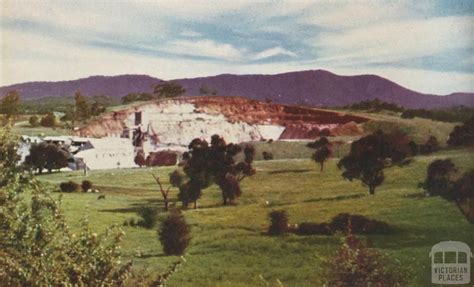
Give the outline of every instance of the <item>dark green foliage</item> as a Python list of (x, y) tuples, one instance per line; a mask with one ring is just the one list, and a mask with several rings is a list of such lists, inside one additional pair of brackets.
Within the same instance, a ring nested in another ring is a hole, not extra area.
[(183, 95), (186, 91), (179, 83), (173, 82), (164, 82), (157, 84), (154, 88), (154, 96), (157, 98), (172, 98), (177, 97)]
[(463, 106), (459, 106), (457, 107), (453, 107), (440, 109), (426, 110), (424, 109), (406, 110), (402, 112), (401, 116), (403, 118), (411, 119), (415, 117), (425, 118), (438, 121), (449, 122), (464, 122), (468, 120), (474, 113), (474, 108), (467, 107)]
[(161, 243), (163, 247), (163, 252), (167, 255), (182, 255), (189, 244), (191, 240), (191, 231), (190, 227), (186, 222), (184, 218), (180, 213), (172, 212), (162, 223), (158, 232), (158, 236)]
[(0, 129), (0, 183), (6, 174), (9, 179), (0, 189), (0, 225), (2, 229), (0, 236), (1, 253), (0, 258), (0, 281), (2, 286), (123, 286), (131, 271), (131, 261), (123, 266), (119, 262), (121, 254), (119, 245), (124, 233), (116, 228), (110, 228), (102, 234), (93, 233), (89, 228), (87, 220), (83, 220), (80, 229), (74, 231), (70, 230), (60, 207), (60, 203), (52, 198), (49, 192), (33, 176), (21, 174), (15, 161), (11, 161), (9, 147), (18, 143), (11, 135), (8, 129)]
[(410, 155), (411, 151), (408, 138), (403, 132), (395, 131), (390, 134), (386, 134), (379, 130), (352, 143), (350, 153), (339, 161), (338, 167), (344, 169), (342, 176), (351, 181), (355, 179), (361, 180), (363, 184), (367, 186), (370, 194), (374, 194), (377, 186), (381, 185), (384, 179), (383, 169), (391, 166), (395, 164), (403, 164), (406, 157)]
[(274, 158), (272, 153), (270, 152), (263, 151), (262, 154), (264, 160), (273, 160), (273, 158)]
[(92, 188), (93, 186), (92, 182), (88, 180), (83, 180), (85, 181), (82, 181), (81, 187), (83, 192), (86, 192)]
[(83, 121), (84, 121), (90, 118), (91, 114), (90, 106), (88, 103), (87, 99), (78, 91), (74, 94), (75, 106), (74, 120)]
[(394, 131), (389, 134), (385, 134), (380, 130), (372, 134), (364, 137), (352, 143), (350, 153), (339, 161), (338, 167), (344, 169), (342, 176), (351, 181), (355, 179), (361, 180), (363, 184), (369, 188), (369, 194), (375, 194), (375, 188), (383, 183), (384, 177), (383, 169), (391, 166), (395, 164), (405, 164), (405, 158), (409, 155), (411, 151), (408, 137), (403, 133), (399, 131)]
[(321, 137), (321, 138), (312, 143), (307, 144), (307, 146), (316, 150), (312, 155), (312, 159), (317, 163), (319, 163), (321, 168), (321, 173), (323, 170), (324, 166), (324, 162), (330, 157), (332, 153), (330, 148), (330, 144), (326, 137)]
[(64, 150), (60, 147), (56, 145), (51, 143), (42, 142), (38, 144), (32, 144), (30, 148), (30, 154), (26, 157), (25, 161), (25, 165), (30, 167), (36, 170), (41, 174), (43, 169), (47, 169), (49, 173), (53, 170), (58, 170), (64, 167), (68, 167), (68, 152)]
[(288, 232), (288, 213), (284, 210), (276, 210), (269, 213), (270, 223), (269, 229), (268, 230), (268, 234), (271, 235), (281, 235), (287, 232)]
[(339, 249), (336, 255), (325, 262), (325, 272), (324, 277), (328, 286), (349, 286), (354, 287), (377, 286), (405, 286), (405, 282), (407, 281), (406, 274), (399, 265), (389, 260), (389, 258), (375, 250), (367, 248), (365, 244), (352, 234), (348, 234), (344, 239), (343, 243)]
[(298, 226), (294, 232), (299, 235), (332, 235), (333, 233), (329, 224), (325, 223), (320, 223), (304, 222), (300, 224), (298, 224)]
[(76, 183), (72, 181), (67, 181), (69, 182), (64, 182), (60, 183), (60, 188), (61, 192), (65, 192), (69, 193), (71, 192), (75, 192), (79, 190), (79, 185)]
[(126, 104), (138, 101), (148, 101), (154, 99), (154, 97), (152, 94), (148, 93), (130, 93), (123, 97), (122, 98), (121, 100), (123, 104)]
[(435, 152), (439, 150), (439, 143), (436, 137), (432, 136), (430, 136), (426, 143), (424, 145), (420, 145), (419, 148), (419, 152), (424, 155), (427, 155)]
[(451, 189), (449, 194), (446, 196), (448, 199), (455, 200), (463, 200), (468, 199), (473, 200), (474, 198), (474, 170), (470, 170), (470, 171), (465, 172), (461, 177), (454, 182)]
[(379, 112), (383, 110), (386, 110), (396, 112), (400, 112), (404, 111), (404, 108), (399, 106), (396, 104), (392, 103), (388, 103), (376, 98), (377, 99), (364, 101), (350, 105), (345, 107), (346, 109), (359, 110), (363, 110), (371, 112)]
[[(210, 146), (207, 141), (197, 138), (192, 141), (188, 147), (190, 151), (183, 154), (183, 170), (187, 177), (187, 181), (180, 180), (180, 193), (177, 195), (184, 205), (194, 201), (196, 207), (196, 201), (201, 196), (202, 190), (214, 183), (220, 187), (222, 193), (224, 205), (232, 201), (241, 195), (240, 182), (246, 177), (255, 174), (252, 164), (255, 153), (253, 146), (248, 145), (243, 148), (238, 145), (232, 144), (226, 144), (223, 138), (213, 134)], [(244, 159), (237, 163), (234, 158), (243, 151)]]
[(20, 97), (18, 93), (15, 91), (8, 91), (5, 95), (0, 101), (0, 114), (1, 114), (5, 115), (7, 119), (18, 114), (19, 110)]
[(433, 161), (428, 167), (427, 170), (427, 176), (425, 180), (421, 185), (430, 196), (436, 196), (436, 195), (445, 197), (451, 188), (453, 178), (457, 170), (454, 164), (450, 159), (440, 160), (442, 159)]
[(34, 115), (30, 117), (29, 120), (29, 124), (33, 127), (38, 127), (40, 125), (38, 116)]
[(341, 213), (332, 218), (332, 220), (328, 223), (320, 223), (304, 222), (298, 225), (297, 229), (293, 231), (300, 235), (331, 235), (340, 232), (344, 233), (365, 234), (389, 234), (393, 232), (395, 228), (384, 222), (368, 218), (364, 216), (345, 213)]
[(468, 120), (461, 126), (456, 126), (450, 134), (447, 143), (451, 146), (470, 146), (474, 145), (474, 116), (473, 116)]
[(40, 123), (41, 126), (46, 127), (55, 127), (57, 123), (56, 122), (56, 118), (53, 113), (48, 113), (48, 114), (42, 117)]
[(143, 219), (138, 222), (138, 226), (139, 225), (148, 229), (149, 229), (153, 228), (156, 224), (158, 220), (158, 213), (156, 208), (147, 207), (143, 207), (138, 213), (142, 218)]

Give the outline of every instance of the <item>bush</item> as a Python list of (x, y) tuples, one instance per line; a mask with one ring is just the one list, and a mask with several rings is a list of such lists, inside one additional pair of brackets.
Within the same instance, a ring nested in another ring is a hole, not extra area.
[(428, 167), (427, 170), (427, 175), (425, 181), (421, 185), (428, 195), (433, 196), (438, 196), (449, 197), (448, 194), (451, 188), (453, 182), (452, 178), (453, 179), (457, 171), (454, 163), (449, 159), (441, 159), (433, 161)]
[(29, 122), (32, 127), (35, 127), (39, 126), (39, 118), (36, 116), (34, 115), (29, 118)]
[(419, 150), (421, 154), (426, 155), (430, 154), (439, 150), (439, 144), (437, 138), (431, 135), (425, 144), (420, 146), (420, 150)]
[(182, 215), (178, 213), (171, 213), (168, 218), (163, 221), (158, 232), (158, 236), (161, 243), (163, 247), (163, 250), (166, 255), (182, 255), (189, 244), (191, 240), (191, 230), (189, 226)]
[(76, 183), (72, 181), (67, 181), (69, 182), (63, 182), (60, 184), (60, 188), (61, 192), (66, 192), (70, 193), (71, 192), (75, 192), (79, 190), (79, 185)]
[(40, 124), (41, 126), (46, 127), (55, 127), (56, 125), (56, 119), (54, 115), (52, 114), (48, 114), (41, 119)]
[(263, 159), (266, 160), (273, 160), (273, 154), (271, 152), (267, 152), (266, 151), (262, 152)]
[(346, 232), (350, 231), (357, 234), (375, 234), (373, 233), (386, 234), (390, 233), (394, 230), (390, 225), (384, 222), (367, 218), (367, 217), (360, 215), (356, 215), (345, 213), (341, 213), (332, 218), (330, 223), (331, 229), (334, 233), (339, 231), (340, 232)]
[(474, 145), (474, 116), (473, 116), (462, 125), (460, 126), (456, 126), (450, 134), (447, 143), (451, 146), (470, 146)]
[(158, 217), (157, 209), (149, 207), (145, 207), (138, 212), (139, 214), (142, 218), (143, 219), (138, 222), (138, 225), (146, 228), (149, 229), (153, 228), (156, 224)]
[(286, 211), (285, 210), (281, 210), (279, 211), (272, 211), (269, 215), (269, 219), (270, 217), (271, 224), (267, 232), (271, 235), (281, 235), (287, 232), (288, 230), (288, 215)]
[(83, 192), (86, 192), (93, 187), (93, 186), (92, 182), (88, 180), (83, 180), (85, 181), (82, 181), (81, 187)]
[(384, 222), (367, 218), (361, 215), (354, 215), (346, 213), (337, 214), (329, 223), (320, 223), (304, 222), (298, 225), (298, 227), (293, 232), (299, 235), (331, 235), (340, 232), (346, 233), (347, 232), (357, 234), (388, 234), (393, 232), (395, 228)]
[(330, 235), (333, 233), (329, 224), (325, 223), (320, 223), (322, 224), (308, 222), (304, 222), (300, 224), (299, 224), (295, 232), (300, 235)]
[(348, 234), (345, 238), (343, 243), (335, 256), (327, 260), (325, 273), (323, 277), (327, 279), (326, 285), (331, 286), (351, 286), (355, 287), (370, 286), (405, 286), (407, 274), (401, 269), (399, 265), (392, 262), (386, 256), (375, 250), (367, 248), (365, 244), (352, 234)]

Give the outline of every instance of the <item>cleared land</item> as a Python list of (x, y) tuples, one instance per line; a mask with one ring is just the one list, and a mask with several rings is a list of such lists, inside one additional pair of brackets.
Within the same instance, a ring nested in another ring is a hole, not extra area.
[[(321, 273), (324, 258), (333, 255), (340, 243), (340, 236), (306, 236), (288, 235), (281, 237), (271, 237), (264, 234), (268, 225), (268, 213), (276, 208), (288, 210), (291, 224), (305, 221), (322, 222), (341, 212), (366, 215), (371, 218), (385, 221), (397, 227), (399, 231), (392, 235), (376, 235), (366, 236), (372, 246), (401, 262), (406, 269), (411, 271), (410, 286), (430, 285), (430, 261), (428, 254), (432, 245), (445, 240), (460, 240), (474, 247), (474, 226), (469, 223), (455, 205), (440, 198), (426, 198), (416, 185), (425, 178), (427, 165), (436, 158), (452, 158), (461, 171), (474, 167), (473, 151), (465, 149), (443, 151), (433, 155), (416, 157), (413, 163), (402, 168), (396, 167), (385, 170), (386, 180), (373, 197), (369, 196), (366, 188), (358, 182), (343, 181), (336, 166), (337, 159), (332, 159), (327, 163), (324, 173), (319, 172), (317, 165), (307, 159), (256, 161), (257, 174), (243, 181), (243, 194), (237, 205), (223, 207), (219, 190), (214, 185), (205, 191), (197, 210), (188, 210), (184, 212), (186, 219), (192, 226), (193, 241), (187, 250), (187, 262), (169, 281), (169, 286), (265, 286), (261, 276), (272, 286), (277, 286), (276, 279), (280, 280), (284, 286), (320, 286), (322, 282)], [(139, 169), (99, 171), (91, 172), (88, 177), (106, 196), (106, 200), (97, 200), (98, 195), (81, 193), (63, 194), (62, 207), (71, 225), (77, 229), (80, 218), (87, 216), (93, 229), (100, 231), (113, 224), (120, 224), (131, 218), (139, 219), (137, 211), (146, 206), (163, 209), (161, 198), (151, 173), (157, 174), (167, 183), (169, 173), (175, 168), (154, 168), (150, 169)], [(126, 236), (122, 246), (125, 259), (134, 259), (137, 275), (143, 267), (151, 274), (161, 273), (177, 258), (164, 256), (155, 229), (123, 226)], [(86, 178), (79, 171), (39, 176), (40, 180), (52, 186), (67, 180), (81, 181)], [(171, 199), (176, 200), (177, 191), (173, 189)]]

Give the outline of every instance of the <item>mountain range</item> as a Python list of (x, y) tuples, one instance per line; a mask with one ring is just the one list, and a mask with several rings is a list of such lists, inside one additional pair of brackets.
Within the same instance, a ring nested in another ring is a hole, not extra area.
[[(465, 106), (474, 107), (474, 93), (455, 93), (447, 95), (436, 95), (420, 93), (406, 88), (380, 76), (372, 75), (340, 76), (325, 70), (310, 70), (270, 75), (255, 74), (249, 75), (239, 75), (225, 74), (206, 77), (178, 79), (174, 80), (182, 85), (186, 90), (186, 95), (191, 96), (200, 95), (200, 88), (204, 86), (222, 96), (239, 96), (259, 100), (269, 100), (279, 103), (315, 106), (343, 106), (358, 102), (377, 98), (386, 102), (395, 103), (407, 108), (438, 108), (463, 105)], [(0, 87), (0, 96), (11, 90), (17, 90), (23, 99), (28, 100), (51, 96), (72, 96), (77, 89), (83, 94), (88, 96), (97, 95), (106, 95), (115, 98), (120, 98), (130, 93), (137, 92), (151, 92), (153, 86), (162, 80), (145, 75), (121, 75), (117, 76), (94, 76), (76, 80), (52, 82), (29, 82)]]

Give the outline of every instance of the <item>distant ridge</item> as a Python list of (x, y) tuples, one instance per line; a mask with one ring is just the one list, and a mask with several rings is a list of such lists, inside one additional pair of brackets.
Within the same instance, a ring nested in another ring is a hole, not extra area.
[[(214, 76), (175, 80), (186, 88), (186, 95), (199, 96), (199, 88), (204, 85), (211, 90), (215, 89), (219, 95), (228, 96), (240, 96), (260, 100), (270, 100), (280, 103), (317, 106), (342, 106), (365, 100), (378, 98), (384, 101), (398, 104), (407, 108), (436, 108), (462, 105), (474, 107), (474, 93), (455, 93), (443, 96), (424, 94), (403, 87), (385, 78), (375, 75), (340, 76), (324, 70), (308, 70), (310, 71), (291, 72), (272, 75), (239, 75), (225, 74)], [(133, 92), (152, 92), (152, 86), (162, 80), (145, 75), (120, 75), (118, 76), (95, 76), (71, 81), (49, 82), (30, 82), (0, 87), (0, 95), (4, 94), (9, 90), (17, 90), (25, 100), (50, 96), (72, 96), (75, 91), (79, 90), (86, 95), (106, 95), (118, 98)]]

